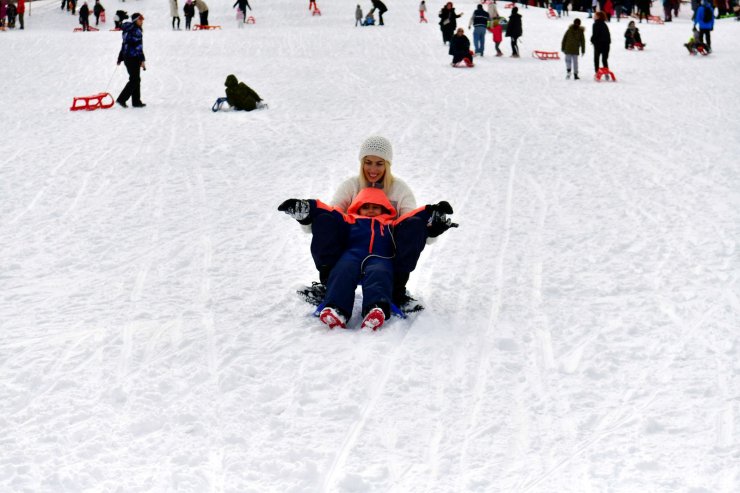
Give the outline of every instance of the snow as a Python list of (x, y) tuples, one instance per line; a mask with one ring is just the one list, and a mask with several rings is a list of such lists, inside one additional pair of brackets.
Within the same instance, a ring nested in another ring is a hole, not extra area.
[[(541, 8), (522, 9), (525, 34), (519, 60), (493, 57), (492, 41), (474, 69), (452, 69), (435, 20), (441, 2), (429, 4), (430, 24), (418, 24), (417, 0), (388, 2), (385, 27), (354, 28), (354, 2), (320, 0), (322, 15), (312, 17), (302, 1), (252, 1), (256, 23), (238, 30), (230, 4), (211, 2), (210, 20), (222, 31), (172, 32), (167, 1), (104, 2), (110, 20), (100, 33), (72, 33), (77, 18), (60, 12), (58, 0), (32, 3), (24, 31), (0, 32), (2, 152), (0, 159), (0, 491), (356, 492), (740, 492), (740, 192), (738, 109), (740, 23), (722, 19), (712, 34), (714, 54), (691, 58), (682, 46), (692, 31), (686, 4), (674, 23), (639, 25), (648, 49), (629, 53), (621, 47), (626, 21), (611, 23), (614, 82), (594, 82), (591, 46), (581, 61), (582, 81), (565, 80), (564, 61), (536, 61), (531, 50), (556, 51), (568, 23), (585, 14), (549, 21)], [(377, 332), (325, 329), (294, 291), (317, 277), (309, 252), (310, 237), (276, 207), (288, 197), (330, 199), (339, 181), (357, 172), (357, 152), (363, 139), (378, 132), (394, 143), (394, 172), (411, 185), (420, 204), (449, 200), (459, 225), (426, 249), (408, 287), (428, 308), (406, 320), (394, 319)], [(121, 37), (109, 30), (116, 8), (144, 12), (147, 65), (141, 88), (147, 108), (70, 112), (72, 97), (122, 89), (127, 74), (115, 65)], [(231, 72), (265, 97), (270, 109), (250, 113), (209, 111)], [(459, 3), (464, 27), (476, 4)]]

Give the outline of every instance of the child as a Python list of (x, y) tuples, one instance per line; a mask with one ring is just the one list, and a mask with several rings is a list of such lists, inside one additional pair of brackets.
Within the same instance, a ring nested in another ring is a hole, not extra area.
[(692, 31), (692, 35), (689, 39), (684, 45), (687, 49), (691, 55), (695, 55), (699, 52), (706, 53), (707, 51), (707, 45), (700, 41), (700, 33), (695, 27)]
[(362, 21), (363, 15), (361, 7), (359, 4), (357, 4), (355, 14), (356, 21), (355, 26), (356, 28), (358, 25), (362, 26), (363, 25)]
[(426, 20), (425, 13), (427, 12), (427, 8), (425, 2), (425, 0), (422, 0), (419, 5), (420, 23), (428, 23), (427, 18)]
[(244, 83), (239, 81), (233, 74), (229, 74), (225, 81), (226, 91), (226, 97), (228, 104), (236, 110), (249, 111), (266, 107), (266, 104), (262, 102), (263, 100), (256, 92)]
[(195, 14), (195, 6), (192, 0), (186, 0), (183, 10), (185, 18), (185, 29), (190, 31), (192, 19)]
[(329, 274), (324, 308), (319, 315), (320, 320), (330, 328), (339, 327), (344, 328), (352, 313), (356, 286), (361, 281), (363, 291), (362, 314), (364, 318), (361, 327), (377, 330), (390, 315), (390, 308), (393, 286), (393, 260), (396, 248), (393, 227), (409, 218), (418, 217), (427, 222), (428, 236), (437, 236), (451, 227), (457, 227), (445, 216), (452, 213), (452, 207), (446, 202), (418, 208), (395, 220), (396, 210), (381, 189), (369, 187), (361, 190), (349, 207), (346, 214), (317, 200), (288, 199), (277, 208), (302, 223), (314, 222), (317, 217), (328, 213), (342, 218), (344, 227), (336, 238), (344, 247), (343, 253)]
[(371, 26), (375, 24), (375, 20), (373, 14), (373, 10), (371, 9), (368, 13), (363, 23), (361, 24), (364, 26)]
[(501, 26), (501, 22), (499, 18), (495, 18), (493, 21), (493, 24), (490, 30), (492, 32), (493, 40), (495, 44), (495, 48), (497, 53), (496, 56), (499, 57), (503, 56), (503, 53), (500, 49), (500, 44), (503, 39), (503, 27)]
[(642, 42), (640, 33), (634, 21), (630, 21), (627, 29), (624, 34), (625, 40), (625, 48), (630, 50), (635, 48), (642, 49), (646, 45)]

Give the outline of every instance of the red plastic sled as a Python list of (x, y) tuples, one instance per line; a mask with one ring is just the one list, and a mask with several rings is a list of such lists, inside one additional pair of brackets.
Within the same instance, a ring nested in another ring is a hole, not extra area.
[(603, 76), (606, 80), (610, 80), (616, 82), (617, 80), (613, 72), (609, 68), (603, 67), (598, 69), (597, 73), (595, 75), (595, 81), (600, 82)]
[(193, 28), (194, 32), (196, 30), (217, 30), (215, 29), (221, 30), (221, 26), (219, 25), (204, 25), (196, 24)]
[(536, 50), (532, 52), (532, 56), (538, 58), (542, 60), (558, 60), (560, 59), (559, 54), (558, 52), (550, 52)]
[(319, 8), (317, 7), (313, 9), (312, 16), (316, 16), (317, 15), (321, 16), (321, 12)]
[(647, 20), (650, 24), (650, 22), (657, 24), (664, 24), (664, 23), (663, 19), (658, 16), (657, 16), (652, 15), (648, 16)]
[(549, 19), (553, 19), (557, 18), (557, 14), (555, 10), (552, 8), (548, 8), (546, 14)]
[(255, 24), (256, 22), (255, 18), (252, 16), (248, 16), (246, 20), (246, 24)]
[[(89, 96), (73, 97), (73, 104), (70, 108), (70, 111), (86, 110), (91, 111), (98, 109), (105, 109), (110, 108), (114, 105), (115, 101), (110, 93), (105, 92)], [(79, 106), (78, 103), (82, 103)]]
[[(94, 27), (90, 26), (88, 30), (88, 31), (93, 32), (99, 31), (99, 29)], [(84, 32), (82, 28), (80, 27), (73, 29), (73, 32)]]

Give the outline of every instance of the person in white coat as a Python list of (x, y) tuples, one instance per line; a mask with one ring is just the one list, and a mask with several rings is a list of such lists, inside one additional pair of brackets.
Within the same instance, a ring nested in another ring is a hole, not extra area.
[(180, 30), (180, 21), (178, 4), (178, 0), (169, 0), (170, 9), (170, 13), (172, 18), (172, 30)]

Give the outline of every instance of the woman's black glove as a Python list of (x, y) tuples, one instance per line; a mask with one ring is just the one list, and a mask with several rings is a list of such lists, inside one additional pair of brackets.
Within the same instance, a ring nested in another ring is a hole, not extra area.
[(442, 201), (437, 204), (428, 205), (424, 208), (430, 215), (427, 225), (427, 232), (429, 237), (437, 237), (449, 229), (458, 227), (458, 225), (445, 216), (454, 212), (449, 202)]
[(310, 208), (310, 204), (308, 200), (300, 199), (287, 199), (279, 205), (278, 210), (287, 214), (298, 221), (300, 223), (306, 225), (311, 223), (311, 220), (309, 216)]

